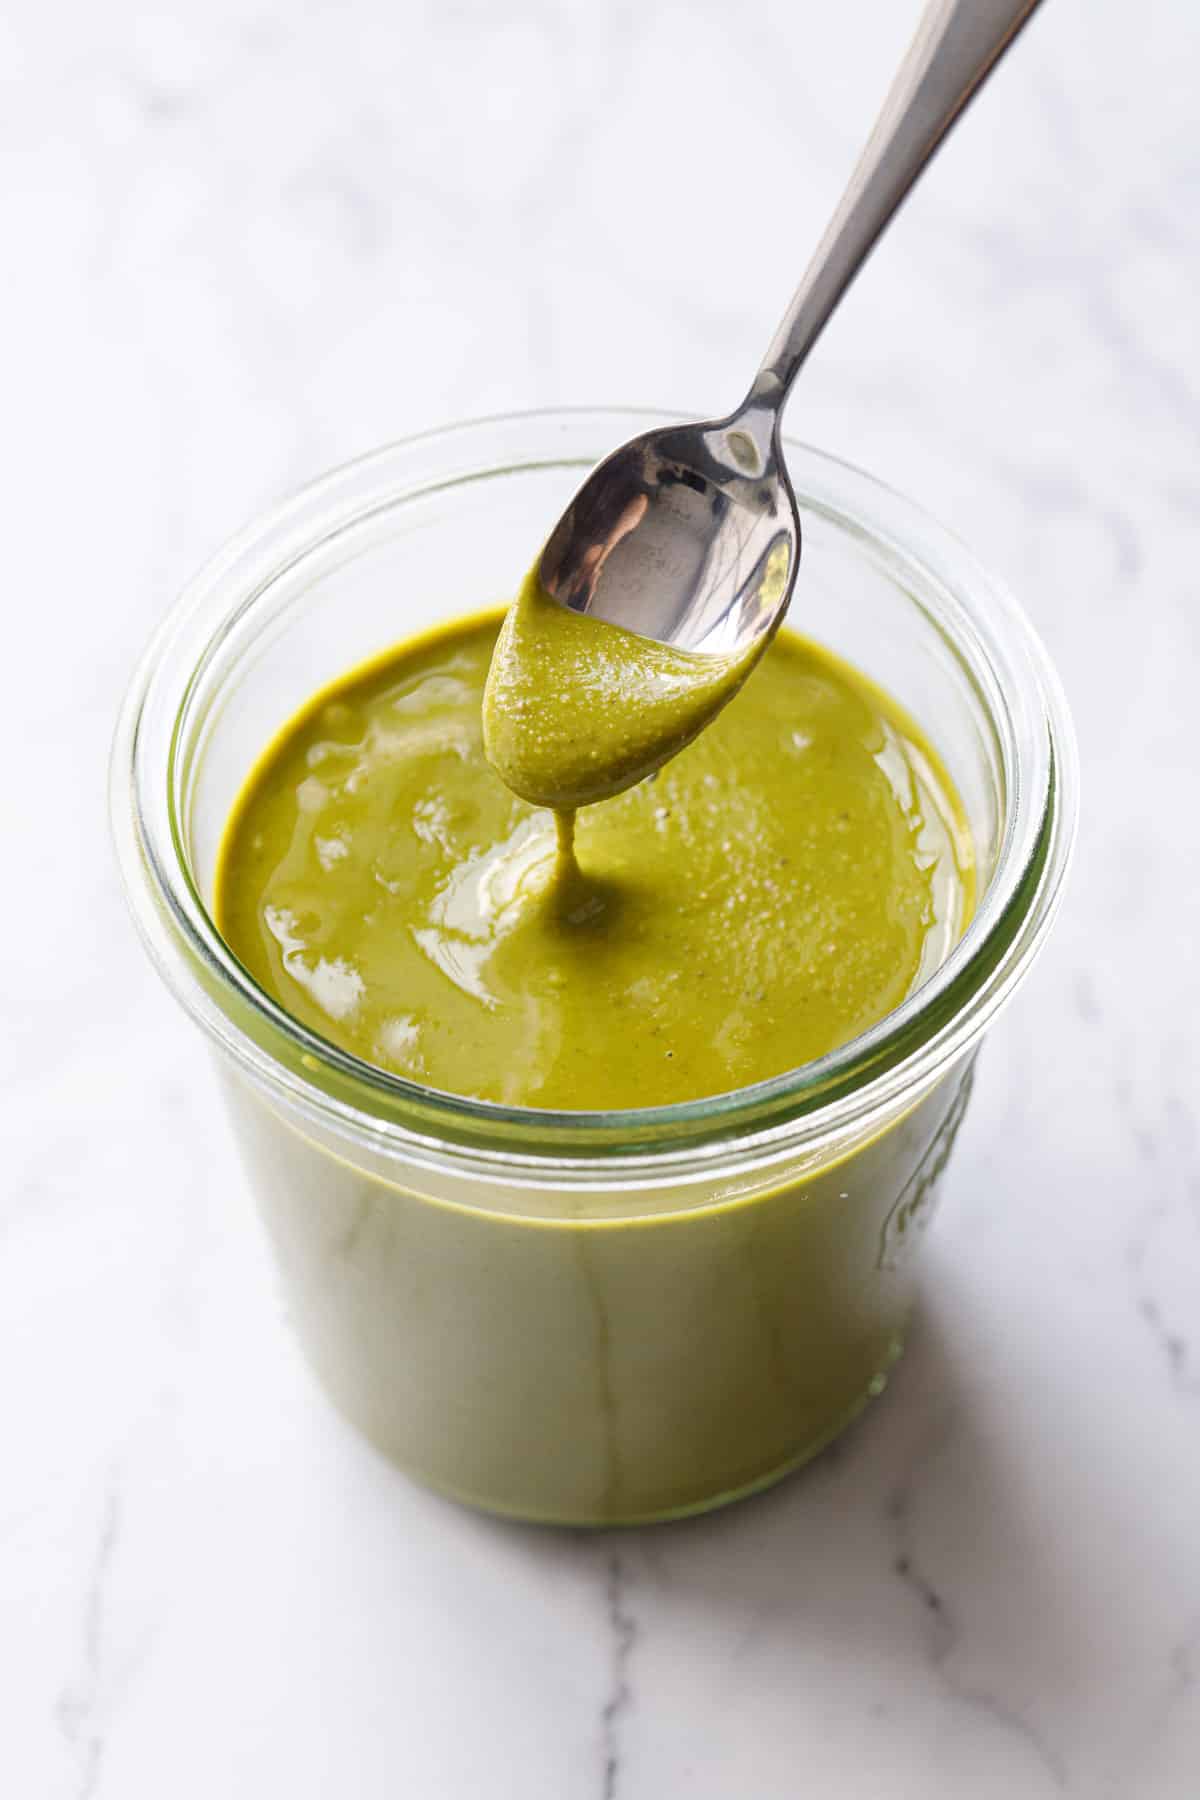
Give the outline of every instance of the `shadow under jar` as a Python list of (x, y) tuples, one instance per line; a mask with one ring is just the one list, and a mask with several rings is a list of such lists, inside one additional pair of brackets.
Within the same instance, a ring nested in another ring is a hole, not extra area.
[(546, 527), (599, 456), (659, 416), (621, 411), (562, 411), (480, 421), (402, 442), (328, 475), (243, 532), (195, 579), (150, 646), (126, 701), (114, 748), (111, 808), (122, 871), (145, 946), (168, 984), (214, 1045), (233, 1120), (307, 1357), (337, 1406), (412, 1476), (456, 1498), (518, 1518), (601, 1525), (665, 1518), (705, 1509), (764, 1486), (817, 1452), (880, 1390), (899, 1349), (913, 1294), (914, 1260), (965, 1106), (979, 1037), (1027, 971), (1055, 910), (1073, 839), (1077, 781), (1070, 723), (1053, 671), (1022, 613), (958, 542), (906, 501), (853, 468), (796, 443), (787, 447), (805, 534), (793, 623), (877, 682), (918, 720), (950, 772), (974, 834), (980, 894), (972, 924), (944, 964), (876, 1028), (816, 1062), (751, 1088), (689, 1104), (616, 1113), (549, 1113), (460, 1099), (373, 1069), (305, 1030), (255, 984), (222, 942), (209, 913), (218, 842), (238, 789), (265, 743), (323, 683), (407, 636), (511, 596)]

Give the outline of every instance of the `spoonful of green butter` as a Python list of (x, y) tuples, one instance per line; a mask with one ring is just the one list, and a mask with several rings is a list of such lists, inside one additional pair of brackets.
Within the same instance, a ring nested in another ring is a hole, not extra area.
[(544, 592), (536, 569), (530, 573), (504, 621), (492, 658), (482, 708), (484, 748), (488, 759), (510, 789), (524, 799), (562, 814), (612, 797), (652, 773), (685, 747), (738, 689), (758, 657), (757, 644), (723, 656), (689, 651), (640, 635), (605, 620), (562, 607)]

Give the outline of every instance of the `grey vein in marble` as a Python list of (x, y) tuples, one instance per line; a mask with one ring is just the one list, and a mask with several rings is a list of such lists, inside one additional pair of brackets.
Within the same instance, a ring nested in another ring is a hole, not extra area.
[(118, 1488), (114, 1483), (106, 1494), (97, 1542), (83, 1593), (82, 1671), (61, 1693), (54, 1707), (55, 1718), (79, 1766), (76, 1800), (92, 1800), (100, 1782), (104, 1741), (102, 1708), (106, 1614), (109, 1584), (121, 1534), (121, 1510)]
[[(1069, 1787), (1068, 1770), (1064, 1758), (1023, 1715), (986, 1690), (967, 1683), (957, 1674), (953, 1658), (962, 1641), (962, 1631), (946, 1598), (918, 1560), (911, 1543), (910, 1516), (915, 1500), (914, 1489), (906, 1485), (897, 1488), (888, 1496), (885, 1511), (892, 1528), (896, 1547), (892, 1565), (893, 1572), (912, 1593), (925, 1616), (925, 1629), (931, 1661), (955, 1703), (977, 1713), (1003, 1731), (1012, 1734), (1030, 1749), (1057, 1789), (1065, 1791)], [(937, 1454), (937, 1446), (931, 1446), (928, 1455)], [(913, 1476), (914, 1482), (919, 1479), (919, 1466)]]
[(614, 1548), (607, 1556), (605, 1593), (607, 1618), (611, 1635), (610, 1658), (610, 1686), (601, 1708), (600, 1725), (602, 1768), (601, 1800), (618, 1800), (622, 1762), (620, 1729), (623, 1717), (633, 1703), (630, 1666), (638, 1635), (638, 1623), (628, 1604), (629, 1575), (627, 1564), (620, 1551)]

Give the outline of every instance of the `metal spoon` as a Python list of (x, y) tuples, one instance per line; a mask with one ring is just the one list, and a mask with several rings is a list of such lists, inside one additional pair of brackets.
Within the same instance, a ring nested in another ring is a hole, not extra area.
[(1041, 0), (931, 0), (859, 163), (745, 399), (731, 415), (717, 420), (650, 431), (631, 440), (598, 465), (563, 514), (542, 553), (539, 570), (542, 587), (557, 602), (682, 649), (728, 654), (765, 646), (791, 600), (800, 552), (800, 519), (781, 448), (780, 417), (797, 374), (843, 294), (933, 153)]

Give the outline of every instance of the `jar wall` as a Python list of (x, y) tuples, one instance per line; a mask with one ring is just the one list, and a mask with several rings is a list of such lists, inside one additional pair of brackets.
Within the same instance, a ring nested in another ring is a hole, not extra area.
[(716, 1189), (632, 1195), (623, 1213), (620, 1192), (550, 1191), (536, 1217), (494, 1182), (480, 1208), (415, 1166), (396, 1162), (388, 1175), (292, 1119), (232, 1071), (224, 1083), (236, 1131), (284, 1281), (290, 1315), (314, 1372), (343, 1413), (416, 1480), (480, 1507), (529, 1519), (605, 1526), (699, 1511), (766, 1484), (818, 1451), (881, 1386), (898, 1352), (912, 1299), (918, 1248), (971, 1086), (967, 1060), (864, 1144), (837, 1147), (823, 1167), (777, 1164)]

